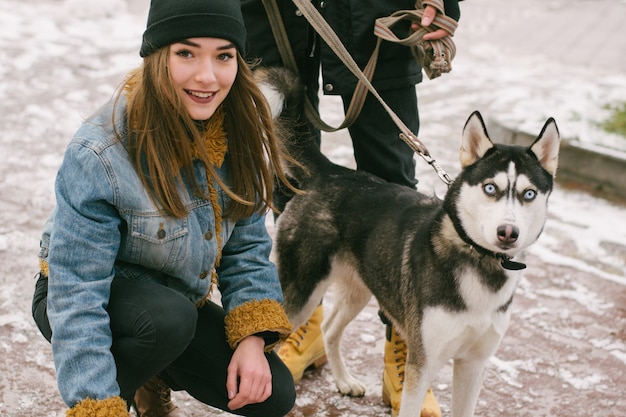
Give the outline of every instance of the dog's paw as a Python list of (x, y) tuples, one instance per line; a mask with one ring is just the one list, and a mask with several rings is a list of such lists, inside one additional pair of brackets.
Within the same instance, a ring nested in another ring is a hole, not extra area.
[(341, 394), (346, 395), (353, 397), (359, 397), (364, 396), (365, 392), (365, 386), (349, 375), (348, 377), (341, 381), (337, 381), (336, 384), (338, 389)]

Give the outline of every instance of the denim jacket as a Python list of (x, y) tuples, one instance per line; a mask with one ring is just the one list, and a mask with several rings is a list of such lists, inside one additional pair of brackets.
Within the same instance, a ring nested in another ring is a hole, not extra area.
[[(53, 334), (52, 347), (60, 393), (70, 408), (83, 398), (102, 399), (119, 394), (114, 359), (110, 351), (111, 333), (107, 311), (111, 283), (114, 277), (153, 281), (175, 289), (197, 304), (208, 295), (217, 252), (215, 217), (210, 201), (194, 196), (189, 186), (182, 192), (189, 214), (181, 219), (163, 216), (153, 203), (131, 164), (124, 145), (126, 128), (125, 101), (123, 97), (116, 107), (111, 101), (88, 119), (79, 129), (68, 146), (55, 183), (56, 207), (45, 225), (40, 250), (42, 268), (49, 276), (48, 313)], [(229, 343), (234, 347), (247, 335), (270, 330), (285, 338), (291, 328), (282, 308), (282, 294), (275, 266), (269, 260), (272, 242), (265, 226), (265, 214), (257, 214), (237, 221), (223, 220), (221, 229), (223, 246), (221, 262), (217, 270), (222, 304), (226, 311), (226, 330)], [(198, 181), (205, 190), (208, 186), (205, 166), (197, 160), (194, 169)], [(228, 156), (217, 174), (228, 184)], [(229, 203), (229, 197), (215, 184), (222, 209)], [(116, 113), (114, 120), (123, 139), (116, 138), (112, 123), (112, 112)]]

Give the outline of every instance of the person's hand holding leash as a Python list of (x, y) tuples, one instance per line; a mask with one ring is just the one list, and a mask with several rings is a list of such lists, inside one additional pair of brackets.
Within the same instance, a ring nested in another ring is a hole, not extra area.
[[(421, 27), (429, 27), (435, 18), (438, 11), (436, 8), (428, 4), (424, 9), (424, 10), (421, 22)], [(439, 29), (428, 33), (423, 36), (423, 40), (433, 40), (440, 39), (446, 36), (451, 35), (444, 29)], [(420, 25), (414, 22), (411, 26), (412, 31), (416, 31), (420, 29)]]

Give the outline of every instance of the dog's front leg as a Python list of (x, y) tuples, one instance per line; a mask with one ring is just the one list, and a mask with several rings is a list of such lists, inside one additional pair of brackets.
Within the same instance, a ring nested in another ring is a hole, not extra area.
[(506, 314), (498, 316), (500, 320), (495, 323), (495, 326), (491, 328), (480, 337), (480, 342), (474, 345), (462, 355), (454, 357), (453, 372), (452, 401), (452, 417), (473, 417), (479, 394), (482, 387), (484, 372), (487, 363), (495, 352), (501, 341), (508, 324), (509, 315)]
[(482, 385), (484, 371), (488, 358), (477, 358), (469, 360), (454, 359), (453, 373), (452, 410), (452, 417), (473, 417), (478, 398)]
[(403, 384), (403, 389), (398, 417), (412, 417), (419, 416), (421, 412), (421, 408), (432, 377), (434, 372), (430, 371), (428, 368), (419, 363), (412, 357), (410, 348), (409, 348), (407, 360), (405, 367), (405, 376)]

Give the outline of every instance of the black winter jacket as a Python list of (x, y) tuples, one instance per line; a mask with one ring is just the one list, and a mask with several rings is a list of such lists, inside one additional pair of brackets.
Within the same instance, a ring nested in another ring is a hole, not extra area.
[[(324, 94), (351, 94), (356, 85), (357, 79), (344, 65), (330, 48), (322, 41), (295, 6), (291, 0), (276, 0), (302, 77), (309, 80), (317, 77), (317, 68), (321, 62)], [(375, 18), (389, 15), (398, 10), (415, 9), (415, 0), (312, 0), (337, 34), (359, 66), (363, 69), (372, 54), (377, 39), (373, 33)], [(374, 86), (379, 90), (391, 89), (414, 85), (422, 80), (421, 68), (407, 47), (383, 41), (373, 81)], [(264, 65), (281, 65), (281, 60), (261, 0), (240, 0), (248, 34), (248, 59), (262, 58)], [(460, 14), (457, 0), (444, 0), (447, 15), (458, 20)], [(406, 37), (409, 29), (409, 22), (401, 22), (393, 28), (399, 37)]]

